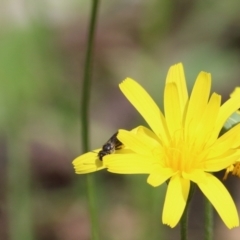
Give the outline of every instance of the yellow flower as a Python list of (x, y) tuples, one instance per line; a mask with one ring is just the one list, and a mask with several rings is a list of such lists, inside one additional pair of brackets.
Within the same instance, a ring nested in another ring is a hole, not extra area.
[(200, 72), (194, 85), (190, 98), (188, 95), (182, 63), (171, 67), (168, 73), (164, 93), (164, 115), (160, 110), (154, 101), (142, 87), (136, 82), (129, 78), (124, 81), (120, 84), (120, 89), (126, 97), (144, 118), (149, 125), (152, 131), (142, 126), (136, 128), (134, 132), (123, 130), (119, 130), (118, 138), (128, 150), (129, 149), (133, 152), (122, 154), (112, 154), (105, 157), (104, 163), (110, 172), (126, 174), (139, 173), (144, 173), (149, 174), (147, 182), (155, 187), (169, 180), (164, 206), (162, 218), (163, 223), (173, 227), (178, 223), (183, 213), (188, 198), (191, 181), (197, 184), (200, 189), (213, 205), (228, 228), (232, 228), (239, 225), (239, 219), (235, 205), (229, 193), (222, 183), (214, 176), (210, 173), (224, 169), (234, 163), (240, 156), (240, 151), (234, 148), (240, 144), (240, 125), (235, 126), (219, 138), (219, 133), (228, 117), (240, 107), (240, 96), (232, 97), (221, 106), (221, 96), (215, 93), (210, 96), (211, 80), (210, 73)]
[[(229, 172), (230, 173), (233, 175), (240, 177), (240, 157), (235, 163), (227, 167), (225, 174), (223, 178), (223, 180), (226, 180), (228, 176)], [(240, 121), (240, 110), (238, 109), (227, 121), (228, 124), (229, 122), (229, 127), (230, 129), (232, 125), (233, 126), (239, 123)], [(237, 97), (239, 95), (240, 97), (240, 87), (236, 87), (234, 91), (230, 94), (230, 97)], [(240, 146), (237, 147), (240, 148)]]

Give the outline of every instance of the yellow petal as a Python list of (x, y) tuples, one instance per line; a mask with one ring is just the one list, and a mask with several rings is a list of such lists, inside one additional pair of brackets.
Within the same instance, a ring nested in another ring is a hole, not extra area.
[[(206, 145), (209, 140), (211, 142), (212, 131), (216, 123), (216, 121), (220, 108), (221, 100), (221, 96), (215, 93), (213, 93), (210, 99), (208, 104), (206, 106), (204, 112), (203, 112), (198, 124), (195, 130), (193, 130), (196, 137), (196, 139), (195, 144), (199, 146), (199, 148), (201, 143), (202, 144)], [(201, 146), (201, 147), (205, 147), (203, 146)]]
[(181, 115), (184, 113), (186, 105), (188, 101), (188, 93), (185, 78), (184, 71), (182, 63), (178, 63), (170, 67), (170, 68), (167, 75), (166, 84), (169, 83), (175, 83), (177, 87), (179, 96), (179, 100)]
[(203, 171), (203, 170), (196, 169), (190, 172), (183, 172), (182, 174), (185, 179), (188, 179), (196, 183), (202, 182), (206, 182), (206, 176), (204, 172)]
[(177, 174), (172, 170), (174, 169), (168, 168), (163, 168), (157, 165), (154, 165), (153, 169), (147, 180), (148, 183), (154, 187), (156, 187), (160, 185), (167, 180), (172, 176), (175, 174)]
[(156, 140), (159, 144), (161, 144), (160, 140), (156, 135), (156, 134), (149, 129), (143, 126), (139, 126), (133, 130), (130, 131), (132, 132), (139, 136), (144, 136), (144, 135)]
[(142, 133), (136, 134), (135, 134), (132, 132), (124, 130), (119, 130), (118, 133), (118, 139), (128, 148), (129, 148), (136, 153), (144, 155), (152, 155), (152, 152), (154, 148), (158, 147), (160, 148), (161, 147), (159, 143), (159, 142), (152, 138), (147, 136), (146, 134), (140, 134)]
[(174, 175), (171, 179), (168, 185), (166, 196), (164, 204), (162, 219), (164, 224), (166, 224), (173, 228), (174, 227), (176, 226), (180, 219), (182, 215), (185, 208), (189, 192), (190, 186), (190, 181), (185, 179), (184, 179), (178, 175)]
[(100, 161), (97, 155), (98, 153), (101, 149), (97, 149), (92, 152), (89, 152), (82, 155), (73, 160), (72, 165), (73, 163), (76, 174), (83, 174), (97, 171), (105, 168), (102, 161)]
[(214, 172), (222, 170), (226, 168), (230, 165), (234, 164), (237, 159), (239, 159), (240, 154), (239, 150), (229, 149), (231, 150), (229, 150), (221, 155), (218, 156), (214, 158), (207, 159), (204, 163), (203, 169), (206, 171), (210, 172)]
[(207, 105), (209, 98), (210, 91), (211, 85), (211, 76), (210, 74), (205, 72), (201, 72), (198, 76), (193, 88), (189, 102), (187, 112), (186, 114), (185, 125), (187, 131), (190, 132), (195, 128), (201, 118), (202, 115)]
[(165, 141), (169, 138), (165, 120), (160, 110), (149, 94), (135, 81), (129, 78), (126, 78), (119, 86), (121, 90), (126, 97), (137, 110), (143, 117), (155, 133), (163, 138), (163, 141)]
[[(233, 113), (240, 107), (240, 95), (238, 94), (236, 95), (235, 95), (229, 99), (221, 106), (220, 111), (218, 116), (217, 121), (215, 126), (213, 135), (218, 136), (218, 135), (224, 124), (231, 115)], [(215, 138), (216, 140), (216, 137)]]
[(236, 97), (234, 96), (240, 95), (240, 87), (236, 87), (232, 93), (231, 92), (230, 97)]
[(169, 83), (165, 85), (164, 100), (164, 109), (165, 117), (169, 131), (170, 135), (171, 136), (181, 129), (182, 127), (182, 114), (180, 104), (180, 98), (178, 92), (178, 90), (175, 83)]
[(222, 183), (215, 177), (210, 174), (206, 174), (207, 178), (207, 182), (205, 183), (199, 183), (198, 185), (204, 194), (215, 208), (218, 213), (227, 227), (231, 229), (231, 228), (239, 226), (239, 220), (237, 210), (235, 205), (230, 195)]
[(232, 128), (225, 133), (217, 139), (213, 146), (213, 148), (216, 148), (215, 151), (218, 155), (224, 152), (230, 148), (235, 148), (240, 146), (240, 124), (238, 124)]
[(119, 154), (115, 153), (117, 154), (106, 155), (104, 159), (104, 163), (108, 169), (106, 169), (110, 172), (121, 174), (146, 174), (151, 172), (152, 170), (153, 163), (156, 159), (155, 158), (147, 157), (142, 155), (134, 154)]

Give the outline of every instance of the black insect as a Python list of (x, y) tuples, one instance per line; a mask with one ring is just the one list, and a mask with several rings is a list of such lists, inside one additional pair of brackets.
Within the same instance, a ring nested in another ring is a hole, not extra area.
[(115, 150), (121, 149), (121, 148), (123, 144), (117, 139), (117, 134), (119, 133), (117, 132), (103, 145), (102, 150), (100, 150), (98, 154), (99, 160), (101, 160), (102, 162), (102, 160), (105, 155), (111, 154), (115, 152)]

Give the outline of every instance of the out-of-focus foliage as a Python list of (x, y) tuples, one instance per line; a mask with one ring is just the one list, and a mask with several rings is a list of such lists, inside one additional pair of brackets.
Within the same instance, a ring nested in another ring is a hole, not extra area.
[[(14, 172), (7, 168), (10, 156), (16, 156), (10, 166), (18, 163), (21, 150), (10, 147), (12, 137), (25, 142), (28, 150), (25, 161), (30, 163), (29, 175), (31, 184), (29, 194), (32, 204), (34, 239), (55, 240), (89, 239), (89, 227), (86, 203), (85, 176), (75, 175), (71, 163), (72, 159), (81, 154), (79, 114), (87, 32), (91, 1), (84, 0), (74, 1), (32, 1), (20, 2), (11, 0), (0, 2), (1, 31), (0, 36), (0, 87), (1, 167), (1, 197), (3, 213), (0, 217), (2, 223), (0, 239), (7, 239), (10, 235), (7, 226), (7, 173), (16, 185), (20, 194), (25, 192), (26, 185), (19, 184), (19, 176), (14, 179), (16, 170), (21, 171), (21, 164)], [(160, 1), (156, 0), (108, 1), (101, 1), (95, 45), (93, 72), (93, 81), (91, 91), (91, 148), (99, 147), (119, 128), (131, 128), (141, 123), (145, 124), (121, 94), (117, 84), (127, 77), (132, 77), (144, 86), (161, 106), (164, 80), (170, 65), (182, 61), (186, 67), (186, 75), (190, 88), (200, 70), (211, 72), (213, 79), (213, 90), (227, 97), (239, 82), (240, 70), (239, 66), (240, 60), (240, 25), (238, 1), (189, 1)], [(162, 207), (165, 188), (152, 188), (146, 184), (145, 176), (127, 177), (100, 172), (96, 174), (99, 214), (102, 239), (161, 239), (177, 239), (178, 229), (170, 230), (161, 224), (159, 213)], [(202, 210), (193, 209), (195, 214), (190, 224), (190, 234), (194, 237), (201, 236)], [(224, 227), (219, 222), (216, 226), (216, 239), (236, 239), (234, 235), (239, 233), (239, 229), (226, 233)], [(16, 211), (16, 217), (21, 217)], [(15, 151), (13, 155), (8, 151)]]

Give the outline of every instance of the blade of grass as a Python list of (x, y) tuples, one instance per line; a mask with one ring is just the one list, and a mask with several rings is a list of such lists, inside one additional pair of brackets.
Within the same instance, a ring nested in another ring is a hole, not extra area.
[[(83, 84), (81, 96), (82, 96), (81, 103), (81, 130), (82, 148), (84, 152), (89, 151), (89, 105), (90, 99), (91, 77), (92, 63), (93, 49), (93, 45), (96, 28), (97, 16), (99, 1), (97, 0), (92, 0), (92, 6), (90, 18), (90, 22), (87, 43), (87, 49), (85, 61), (83, 81)], [(94, 174), (88, 174), (87, 177), (88, 201), (92, 227), (91, 230), (92, 240), (99, 240), (99, 234), (97, 216), (97, 212), (95, 198), (96, 200), (95, 193), (95, 189)]]

